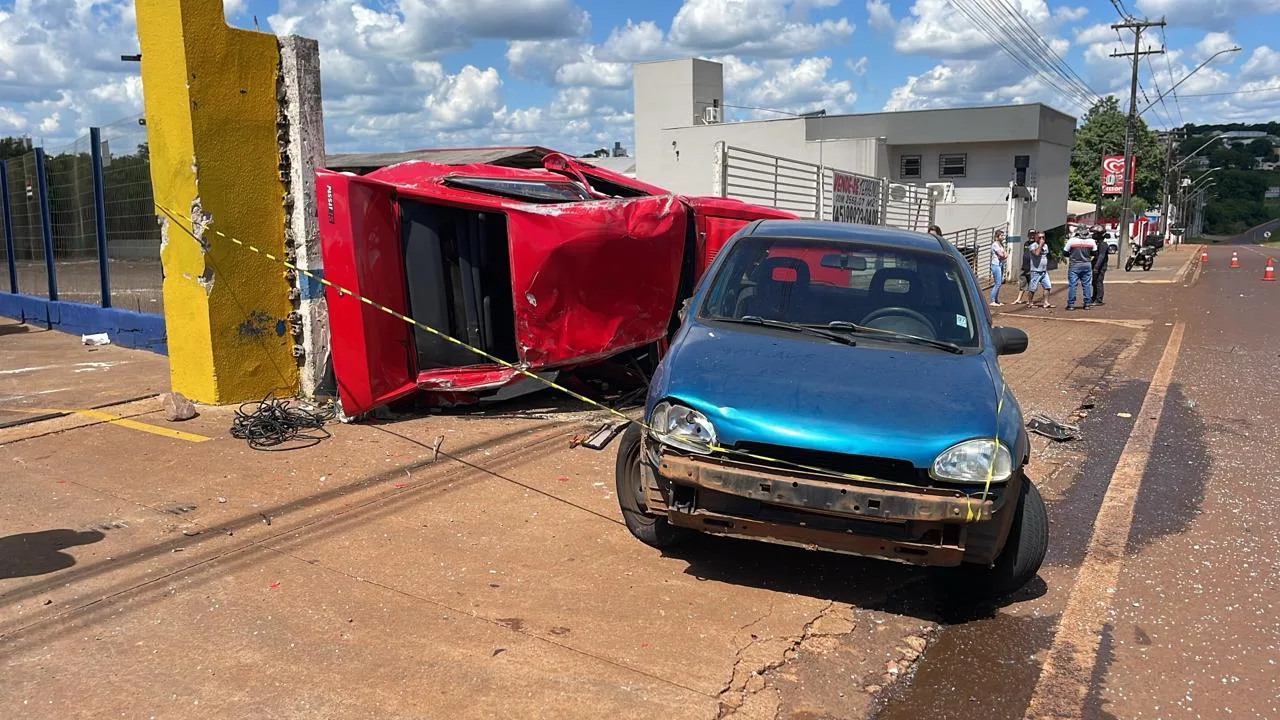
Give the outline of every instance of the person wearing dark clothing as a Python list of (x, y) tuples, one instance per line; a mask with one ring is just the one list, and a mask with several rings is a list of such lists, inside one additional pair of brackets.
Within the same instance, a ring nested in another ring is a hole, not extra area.
[(1110, 252), (1110, 246), (1105, 240), (1105, 232), (1099, 227), (1095, 227), (1091, 235), (1097, 246), (1092, 262), (1093, 270), (1093, 293), (1092, 304), (1100, 306), (1105, 304), (1103, 300), (1104, 296), (1104, 280), (1108, 265)]
[(1021, 249), (1021, 260), (1018, 278), (1018, 294), (1013, 304), (1022, 304), (1027, 301), (1023, 298), (1029, 291), (1033, 294), (1030, 288), (1032, 253), (1032, 248), (1036, 242), (1036, 232), (1033, 228), (1028, 233)]

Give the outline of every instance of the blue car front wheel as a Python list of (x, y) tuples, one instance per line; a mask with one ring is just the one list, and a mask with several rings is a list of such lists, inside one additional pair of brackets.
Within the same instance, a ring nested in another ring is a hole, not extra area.
[(688, 537), (692, 531), (671, 525), (666, 517), (649, 513), (646, 506), (641, 454), (642, 426), (633, 422), (624, 432), (620, 439), (615, 471), (616, 492), (625, 524), (633, 536), (652, 547), (661, 548), (672, 546)]

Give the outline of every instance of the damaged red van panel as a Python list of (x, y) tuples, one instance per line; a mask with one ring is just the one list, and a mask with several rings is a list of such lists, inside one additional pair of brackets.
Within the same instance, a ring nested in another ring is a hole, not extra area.
[(316, 173), (321, 250), (327, 280), (440, 331), (435, 335), (327, 286), (333, 368), (344, 413), (355, 416), (414, 392), (436, 393), (441, 403), (480, 399), (522, 378), (519, 373), (490, 359), (495, 357), (533, 372), (561, 370), (594, 362), (666, 339), (675, 313), (714, 254), (734, 231), (753, 219), (795, 217), (789, 213), (722, 198), (689, 198), (553, 153), (543, 158), (544, 169), (527, 170), (483, 164), (455, 165), (411, 161), (359, 176), (320, 169)]

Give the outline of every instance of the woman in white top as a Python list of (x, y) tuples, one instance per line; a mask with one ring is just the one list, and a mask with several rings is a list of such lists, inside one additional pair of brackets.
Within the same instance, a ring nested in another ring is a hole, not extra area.
[(1007, 256), (1007, 248), (1005, 244), (1005, 235), (1003, 230), (996, 230), (994, 236), (991, 247), (991, 272), (993, 280), (990, 303), (991, 307), (1001, 307), (998, 297), (1004, 274), (1004, 263)]

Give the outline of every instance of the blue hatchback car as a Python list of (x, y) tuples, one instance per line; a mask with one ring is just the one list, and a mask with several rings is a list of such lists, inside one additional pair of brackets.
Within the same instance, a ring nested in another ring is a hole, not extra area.
[(1025, 351), (1028, 336), (1018, 329), (993, 327), (981, 291), (966, 261), (950, 243), (930, 235), (865, 225), (767, 219), (748, 224), (727, 243), (682, 310), (682, 324), (651, 381), (642, 424), (632, 424), (621, 439), (616, 471), (617, 494), (628, 529), (641, 541), (662, 548), (697, 532), (737, 536), (924, 565), (964, 567), (984, 594), (1003, 596), (1035, 577), (1048, 545), (1046, 509), (1039, 492), (1022, 472), (1030, 449), (1019, 405), (1003, 380), (997, 356)]

